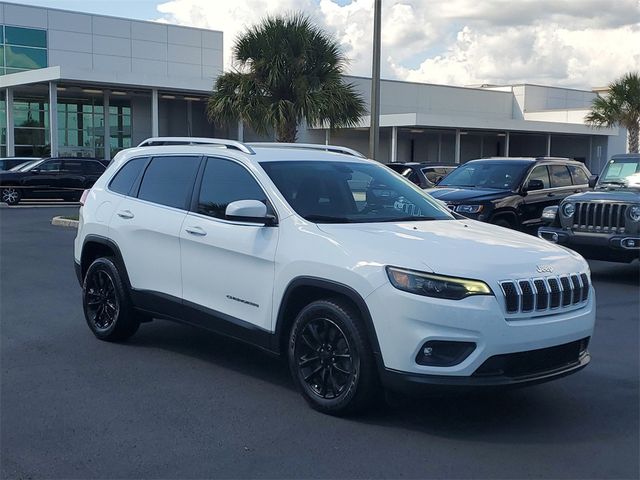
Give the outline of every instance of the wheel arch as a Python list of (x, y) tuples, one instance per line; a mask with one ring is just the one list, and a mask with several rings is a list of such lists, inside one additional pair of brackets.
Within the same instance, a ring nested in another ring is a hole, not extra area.
[(347, 301), (360, 315), (364, 323), (368, 339), (379, 367), (382, 363), (379, 344), (371, 315), (366, 303), (360, 294), (351, 287), (335, 281), (316, 277), (302, 276), (290, 281), (285, 290), (277, 313), (274, 341), (278, 342), (272, 347), (282, 354), (286, 351), (286, 345), (290, 328), (297, 315), (305, 306), (314, 301), (324, 298), (338, 298)]
[(492, 223), (497, 219), (501, 218), (505, 218), (509, 220), (514, 228), (520, 228), (520, 220), (518, 214), (516, 210), (512, 208), (502, 208), (493, 212), (489, 220), (490, 223)]
[(130, 292), (131, 286), (126, 268), (118, 245), (110, 239), (97, 235), (87, 235), (84, 240), (80, 260), (80, 282), (82, 283), (88, 268), (95, 259), (102, 257), (112, 257), (122, 276), (126, 287)]

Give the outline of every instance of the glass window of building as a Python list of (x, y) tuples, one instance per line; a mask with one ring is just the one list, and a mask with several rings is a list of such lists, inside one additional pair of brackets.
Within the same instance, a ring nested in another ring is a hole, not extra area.
[(48, 102), (45, 98), (25, 97), (16, 96), (14, 100), (13, 117), (14, 123), (15, 156), (42, 156), (50, 154), (49, 130)]
[(72, 99), (59, 97), (57, 113), (58, 117), (58, 142), (60, 155), (104, 158), (104, 109), (101, 97)]
[(132, 147), (131, 138), (131, 107), (128, 101), (119, 101), (114, 105), (110, 105), (109, 110), (110, 140), (111, 158), (118, 152), (123, 149)]
[(9, 74), (22, 71), (47, 67), (48, 63), (47, 46), (47, 34), (45, 30), (4, 25), (0, 25), (0, 74)]

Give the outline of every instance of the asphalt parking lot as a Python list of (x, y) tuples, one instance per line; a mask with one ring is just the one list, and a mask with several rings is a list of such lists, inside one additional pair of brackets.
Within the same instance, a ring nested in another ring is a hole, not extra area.
[(52, 215), (76, 213), (77, 208), (0, 208), (0, 478), (310, 478), (639, 478), (639, 337), (640, 295), (638, 266), (591, 262), (598, 303), (597, 329), (591, 344), (592, 364), (580, 373), (549, 384), (487, 396), (465, 396), (409, 401), (377, 410), (359, 418), (337, 419), (311, 411), (293, 388), (283, 361), (216, 335), (161, 321), (145, 324), (126, 345), (97, 342), (84, 323), (79, 286), (74, 275), (72, 255), (74, 230), (49, 225)]

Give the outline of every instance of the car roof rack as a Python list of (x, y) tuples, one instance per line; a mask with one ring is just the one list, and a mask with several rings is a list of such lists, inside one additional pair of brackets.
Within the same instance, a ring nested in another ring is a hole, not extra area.
[(341, 146), (320, 144), (298, 143), (268, 142), (253, 142), (246, 145), (255, 147), (266, 148), (294, 148), (314, 150), (319, 150), (350, 155), (360, 158), (366, 158), (366, 156), (359, 151), (346, 147)]
[(146, 139), (138, 145), (138, 147), (170, 145), (215, 145), (237, 150), (247, 154), (255, 154), (254, 150), (245, 144), (235, 140), (214, 138), (198, 137), (152, 137)]

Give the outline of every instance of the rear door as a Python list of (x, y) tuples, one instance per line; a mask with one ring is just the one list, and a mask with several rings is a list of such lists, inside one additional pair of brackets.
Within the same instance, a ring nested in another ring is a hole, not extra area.
[(279, 228), (248, 222), (226, 220), (225, 211), (228, 204), (238, 200), (258, 200), (267, 204), (271, 208), (264, 191), (253, 175), (242, 164), (230, 159), (209, 157), (203, 170), (201, 184), (191, 212), (186, 216), (181, 233), (183, 296), (186, 305), (196, 306), (200, 310), (233, 323), (240, 321), (240, 325), (271, 329), (271, 319), (275, 253), (278, 240)]
[(522, 205), (522, 224), (526, 226), (532, 226), (540, 223), (542, 212), (545, 207), (556, 203), (555, 195), (551, 186), (550, 174), (548, 165), (537, 165), (531, 171), (528, 177), (522, 185), (527, 186), (531, 180), (541, 180), (544, 186), (543, 190), (536, 190), (528, 192), (524, 197)]
[[(129, 187), (130, 183), (128, 177), (123, 177), (123, 186), (115, 185), (117, 174), (109, 186), (110, 190), (119, 189), (123, 192), (129, 190), (129, 196), (121, 196), (109, 226), (109, 234), (119, 247), (133, 288), (137, 293), (148, 294), (146, 298), (157, 297), (179, 302), (182, 295), (180, 256), (180, 231), (187, 212), (201, 158), (200, 156), (155, 156), (149, 161), (139, 159), (147, 165), (133, 187)], [(130, 172), (125, 172), (126, 164), (121, 171), (135, 175), (140, 164), (133, 164)], [(133, 158), (128, 163), (137, 161)]]
[(563, 199), (570, 195), (579, 191), (579, 185), (577, 189), (573, 183), (571, 174), (567, 165), (551, 164), (553, 165), (549, 165), (549, 169), (551, 184), (551, 192), (553, 193), (554, 205), (558, 205)]
[(569, 165), (568, 167), (571, 175), (573, 186), (574, 186), (573, 191), (574, 193), (578, 193), (586, 191), (589, 189), (588, 183), (590, 174), (586, 168), (578, 165)]

